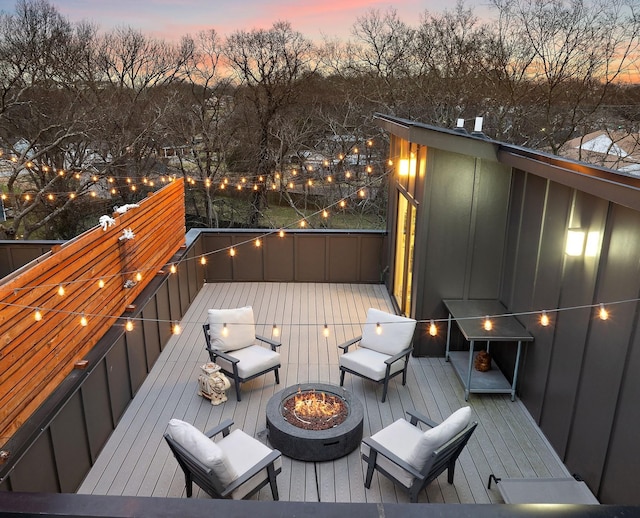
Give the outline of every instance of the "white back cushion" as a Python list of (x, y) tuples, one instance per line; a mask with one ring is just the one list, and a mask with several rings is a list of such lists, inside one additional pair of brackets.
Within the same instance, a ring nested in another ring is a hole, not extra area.
[(175, 418), (170, 420), (167, 431), (169, 436), (203, 464), (212, 469), (215, 475), (221, 483), (225, 487), (238, 477), (238, 475), (225, 454), (218, 445), (199, 430), (190, 424)]
[[(366, 323), (363, 325), (362, 338), (360, 344), (361, 346), (384, 354), (393, 355), (409, 347), (413, 336), (417, 320), (381, 311), (373, 308), (368, 308)], [(381, 333), (377, 334), (377, 325), (379, 322)]]
[(424, 432), (414, 448), (407, 461), (415, 467), (420, 470), (431, 454), (461, 431), (465, 429), (469, 423), (471, 418), (471, 408), (467, 406), (459, 409), (453, 413), (443, 422), (437, 426)]
[[(255, 334), (256, 336), (253, 310), (251, 306), (232, 309), (209, 309), (208, 314), (209, 332), (212, 348), (224, 352), (233, 351), (255, 344)], [(223, 331), (226, 323), (226, 337)]]

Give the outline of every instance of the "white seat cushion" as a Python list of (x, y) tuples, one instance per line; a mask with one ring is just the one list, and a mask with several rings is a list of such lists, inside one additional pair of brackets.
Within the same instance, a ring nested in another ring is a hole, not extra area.
[(255, 328), (254, 314), (251, 306), (232, 309), (209, 309), (208, 314), (209, 332), (211, 347), (216, 350), (224, 352), (237, 350), (255, 344), (255, 337), (256, 333)]
[[(374, 440), (405, 461), (413, 465), (409, 460), (411, 458), (414, 446), (423, 434), (422, 430), (417, 427), (412, 425), (404, 419), (399, 419), (390, 425), (384, 428), (372, 436)], [(406, 471), (382, 455), (378, 455), (376, 463), (407, 488), (411, 486), (415, 478)], [(361, 452), (368, 457), (371, 449), (363, 442), (361, 445)]]
[[(274, 367), (280, 364), (280, 354), (269, 349), (258, 345), (251, 345), (251, 346), (229, 352), (229, 355), (239, 360), (238, 367), (238, 373), (240, 377), (247, 378), (254, 375)], [(215, 361), (223, 369), (232, 372), (232, 364), (224, 359), (219, 357)]]
[[(339, 356), (339, 365), (356, 372), (373, 380), (378, 381), (384, 379), (386, 370), (385, 360), (389, 358), (389, 355), (360, 347)], [(405, 359), (403, 358), (392, 364), (390, 373), (393, 374), (404, 369)]]
[[(394, 355), (409, 347), (412, 341), (417, 320), (381, 311), (374, 308), (369, 308), (367, 314), (366, 322), (363, 326), (362, 335), (360, 346), (369, 349), (388, 355)], [(379, 322), (381, 333), (377, 333)]]
[(425, 431), (415, 446), (409, 457), (409, 462), (415, 466), (423, 466), (431, 454), (441, 446), (467, 427), (471, 418), (471, 408), (467, 406), (459, 409), (450, 415), (447, 419), (437, 426)]
[[(273, 451), (268, 447), (259, 441), (250, 436), (241, 430), (237, 429), (230, 433), (227, 437), (223, 437), (219, 442), (220, 447), (224, 449), (233, 468), (240, 476)], [(268, 477), (267, 469), (265, 468), (256, 475), (233, 492), (232, 499), (242, 499), (252, 490)], [(281, 460), (279, 457), (274, 464), (277, 470), (281, 465)]]
[(220, 482), (225, 487), (238, 477), (238, 473), (235, 468), (231, 460), (225, 453), (220, 446), (210, 439), (202, 432), (190, 424), (178, 419), (171, 419), (168, 425), (167, 432), (169, 436), (203, 464), (212, 470)]

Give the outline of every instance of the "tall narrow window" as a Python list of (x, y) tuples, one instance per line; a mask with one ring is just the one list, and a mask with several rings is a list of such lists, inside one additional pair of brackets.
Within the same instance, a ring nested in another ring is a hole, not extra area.
[(416, 209), (403, 194), (399, 192), (398, 197), (397, 226), (396, 230), (395, 259), (393, 293), (395, 300), (403, 313), (409, 315), (411, 311), (411, 300), (413, 269), (413, 262), (415, 235)]

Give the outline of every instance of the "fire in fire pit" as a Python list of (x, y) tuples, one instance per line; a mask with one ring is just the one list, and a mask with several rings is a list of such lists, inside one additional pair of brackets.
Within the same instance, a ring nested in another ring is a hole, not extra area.
[(344, 400), (340, 397), (336, 395), (323, 392), (318, 392), (314, 389), (303, 392), (300, 388), (297, 393), (284, 400), (282, 410), (283, 416), (289, 423), (300, 428), (310, 430), (324, 430), (335, 427), (344, 422), (348, 414), (348, 409)]

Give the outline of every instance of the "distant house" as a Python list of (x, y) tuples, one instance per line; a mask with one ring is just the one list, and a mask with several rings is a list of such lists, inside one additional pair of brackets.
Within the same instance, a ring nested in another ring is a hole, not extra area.
[(640, 134), (623, 131), (610, 131), (600, 130), (568, 141), (560, 150), (560, 155), (569, 158), (605, 167), (636, 176), (640, 176)]

